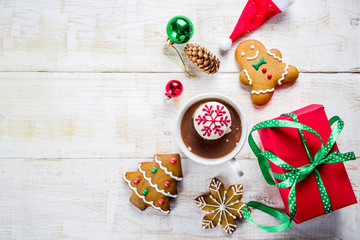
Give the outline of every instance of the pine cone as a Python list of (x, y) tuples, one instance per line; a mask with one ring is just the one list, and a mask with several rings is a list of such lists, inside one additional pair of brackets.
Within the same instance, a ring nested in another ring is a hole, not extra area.
[(213, 54), (204, 47), (200, 45), (195, 43), (196, 44), (187, 44), (185, 48), (184, 49), (185, 54), (190, 61), (204, 72), (208, 74), (213, 74), (217, 72), (219, 68), (220, 64), (220, 60)]

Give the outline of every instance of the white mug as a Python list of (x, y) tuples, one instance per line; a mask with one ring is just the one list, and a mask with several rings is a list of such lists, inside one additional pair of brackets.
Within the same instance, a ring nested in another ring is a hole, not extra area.
[[(243, 112), (237, 103), (228, 97), (224, 95), (216, 93), (207, 93), (196, 96), (190, 100), (183, 106), (178, 115), (176, 123), (176, 130), (175, 132), (176, 136), (176, 140), (180, 148), (187, 157), (196, 162), (201, 164), (208, 165), (217, 165), (226, 162), (228, 162), (232, 168), (239, 177), (243, 175), (243, 173), (240, 167), (236, 161), (235, 157), (240, 151), (244, 145), (246, 140), (247, 134), (247, 124)], [(185, 145), (181, 136), (181, 122), (184, 114), (189, 107), (196, 102), (203, 99), (207, 99), (208, 98), (216, 98), (222, 100), (226, 102), (230, 105), (236, 110), (240, 117), (242, 126), (242, 132), (241, 137), (237, 145), (234, 150), (233, 150), (228, 154), (220, 158), (210, 158), (212, 159), (202, 157), (195, 154), (190, 151)]]

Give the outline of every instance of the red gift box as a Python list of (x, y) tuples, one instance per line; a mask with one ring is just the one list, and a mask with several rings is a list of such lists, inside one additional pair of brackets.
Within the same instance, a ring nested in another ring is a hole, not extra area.
[[(264, 149), (272, 152), (284, 161), (296, 168), (310, 163), (309, 159), (299, 133), (297, 129), (291, 128), (278, 127), (274, 128), (266, 128), (258, 130)], [(357, 201), (343, 163), (335, 163), (331, 164), (325, 164), (317, 167), (329, 197), (333, 211), (358, 202)], [(324, 208), (316, 181), (314, 173), (311, 173), (308, 177), (296, 184), (297, 211), (293, 221), (300, 223), (318, 216), (325, 214)], [(316, 103), (292, 112), (297, 115), (299, 122), (312, 128), (319, 133), (324, 143), (326, 143), (332, 131), (323, 106)], [(306, 131), (303, 131), (308, 147), (312, 157), (314, 156), (321, 146), (321, 141), (314, 135)], [(290, 188), (279, 189), (280, 193), (287, 212), (289, 215), (288, 198)], [(286, 171), (270, 162), (272, 171), (278, 173), (283, 173)], [(293, 121), (289, 116), (280, 116), (275, 120), (286, 120)], [(338, 150), (336, 142), (330, 152), (331, 153)]]

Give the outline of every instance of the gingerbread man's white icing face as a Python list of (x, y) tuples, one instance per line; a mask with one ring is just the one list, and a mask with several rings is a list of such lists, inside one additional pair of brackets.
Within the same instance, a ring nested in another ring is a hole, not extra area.
[(255, 40), (247, 40), (240, 43), (236, 49), (235, 56), (237, 63), (242, 67), (242, 71), (240, 73), (240, 80), (243, 84), (251, 86), (251, 91), (253, 103), (257, 105), (262, 105), (268, 102), (272, 96), (276, 86), (285, 83), (295, 81), (298, 75), (297, 69), (293, 66), (282, 62), (282, 57), (280, 51), (276, 49), (267, 50), (263, 44)]
[[(251, 56), (245, 58), (249, 61), (253, 60), (257, 58), (259, 54), (259, 52), (257, 49), (254, 55), (255, 56)], [(255, 45), (251, 45), (250, 48), (251, 50), (255, 50)], [(246, 54), (245, 51), (243, 52), (241, 52), (241, 56), (244, 57), (245, 57)], [(251, 52), (249, 51), (247, 52), (251, 54)]]
[(259, 42), (257, 42), (261, 44), (254, 43), (244, 46), (240, 54), (244, 65), (247, 67), (252, 68), (257, 71), (260, 70), (264, 69), (259, 67), (267, 63), (264, 58), (263, 56), (263, 52), (266, 51), (265, 47)]

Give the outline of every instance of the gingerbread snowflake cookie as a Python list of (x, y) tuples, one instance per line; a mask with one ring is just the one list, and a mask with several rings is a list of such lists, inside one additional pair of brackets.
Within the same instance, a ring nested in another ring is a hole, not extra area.
[(201, 209), (207, 212), (202, 221), (202, 227), (205, 229), (211, 229), (218, 225), (221, 225), (223, 230), (228, 234), (232, 234), (235, 230), (236, 226), (236, 218), (243, 218), (242, 208), (247, 204), (240, 202), (243, 191), (243, 186), (240, 184), (231, 186), (226, 190), (223, 183), (217, 178), (212, 178), (210, 185), (210, 194), (201, 195), (195, 199), (196, 205)]
[(238, 45), (235, 51), (235, 58), (238, 64), (242, 67), (242, 71), (240, 73), (240, 80), (243, 84), (251, 86), (251, 90), (252, 100), (255, 105), (262, 105), (267, 103), (271, 98), (275, 90), (276, 86), (295, 81), (297, 78), (299, 73), (296, 67), (283, 62), (281, 52), (276, 49), (267, 50), (263, 44), (256, 40), (245, 40)]
[(179, 154), (159, 154), (154, 156), (154, 162), (142, 162), (138, 165), (139, 171), (129, 172), (124, 173), (124, 178), (129, 188), (133, 191), (129, 201), (135, 206), (141, 210), (145, 210), (149, 206), (150, 206), (164, 213), (170, 213), (170, 197), (174, 198), (177, 197), (177, 181), (183, 180), (182, 179), (181, 159)]

